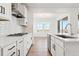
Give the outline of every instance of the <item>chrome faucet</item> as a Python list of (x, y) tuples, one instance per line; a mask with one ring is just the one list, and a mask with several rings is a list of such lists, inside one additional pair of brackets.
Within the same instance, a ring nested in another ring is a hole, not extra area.
[(72, 31), (72, 27), (71, 23), (68, 23), (65, 28), (66, 30), (69, 24), (70, 25), (70, 29), (71, 33), (70, 31), (71, 35), (73, 35)]

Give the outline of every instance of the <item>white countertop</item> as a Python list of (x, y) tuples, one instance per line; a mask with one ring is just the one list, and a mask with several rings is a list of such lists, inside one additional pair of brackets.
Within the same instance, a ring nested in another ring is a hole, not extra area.
[(0, 35), (0, 48), (2, 48), (8, 45), (21, 39), (30, 35), (32, 35), (32, 33), (27, 34), (22, 36), (3, 36), (1, 37)]
[[(75, 37), (76, 36), (78, 38), (64, 38), (56, 36), (57, 35), (61, 34), (60, 33), (56, 34), (48, 33), (50, 35), (60, 39), (61, 41), (68, 42), (79, 42), (79, 35), (72, 36)], [(69, 34), (65, 34), (63, 35), (67, 35)]]

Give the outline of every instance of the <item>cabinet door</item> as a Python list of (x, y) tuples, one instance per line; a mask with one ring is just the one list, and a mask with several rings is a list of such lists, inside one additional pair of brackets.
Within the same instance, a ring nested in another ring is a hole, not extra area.
[(13, 43), (9, 45), (4, 48), (3, 49), (3, 56), (15, 56), (16, 54), (16, 42)]
[(0, 49), (0, 57), (1, 55), (1, 47)]
[(11, 3), (0, 3), (0, 6), (2, 6), (2, 13), (0, 13), (0, 19), (1, 17), (4, 21), (4, 18), (6, 20), (10, 20), (11, 18)]
[(20, 19), (19, 20), (20, 25), (28, 26), (27, 25), (27, 8), (24, 6), (26, 5), (18, 4), (18, 6), (19, 10), (18, 8), (19, 12), (26, 18)]
[(27, 41), (27, 37), (28, 36), (24, 35), (24, 55), (26, 56), (28, 51), (27, 46), (28, 45)]
[(24, 10), (24, 5), (23, 5), (19, 3), (18, 4), (18, 11), (23, 15), (24, 15), (25, 9)]
[(64, 54), (64, 49), (58, 45), (56, 43), (55, 45), (55, 50), (56, 54), (54, 55), (59, 56), (63, 56)]
[(48, 49), (51, 53), (51, 35), (48, 34), (47, 37), (48, 35), (47, 40)]
[(54, 57), (55, 53), (55, 46), (54, 37), (51, 37), (51, 53)]
[(27, 48), (29, 49), (32, 43), (31, 37), (28, 37), (27, 40)]
[(11, 3), (7, 3), (5, 4), (6, 8), (5, 12), (5, 16), (9, 21), (11, 18)]
[(25, 40), (21, 39), (17, 42), (17, 56), (24, 56), (24, 41)]
[(29, 49), (31, 47), (32, 43), (32, 34), (31, 33), (27, 35), (28, 47)]
[(32, 34), (30, 33), (24, 36), (24, 53), (25, 51), (24, 55), (27, 55), (28, 51), (32, 44)]
[(0, 3), (0, 17), (2, 17), (6, 15), (2, 13), (4, 12), (3, 9), (4, 7), (6, 10), (6, 7), (4, 3)]

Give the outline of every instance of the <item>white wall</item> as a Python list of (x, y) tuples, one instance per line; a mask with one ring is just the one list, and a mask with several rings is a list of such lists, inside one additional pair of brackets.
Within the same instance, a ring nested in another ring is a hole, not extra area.
[[(34, 10), (32, 11), (33, 13), (33, 33), (35, 37), (46, 37), (47, 35), (47, 33), (51, 32), (52, 33), (57, 33), (57, 21), (56, 23), (57, 20), (55, 16), (54, 18), (54, 14), (56, 13), (50, 12), (50, 10), (52, 11), (52, 9), (50, 9), (47, 8), (49, 10), (44, 10), (46, 9), (46, 7), (43, 11), (43, 8), (38, 9), (40, 8), (35, 8), (31, 10)], [(35, 28), (36, 24), (40, 22), (49, 22), (50, 24), (50, 32), (49, 30), (46, 34), (46, 32), (37, 32), (37, 28)], [(43, 14), (41, 13), (45, 13), (48, 14), (42, 17), (41, 15), (41, 17), (37, 15), (34, 14)], [(46, 17), (45, 18), (45, 16), (46, 16)]]
[(34, 36), (39, 37), (46, 37), (47, 36), (47, 32), (42, 31), (38, 32), (36, 26), (38, 23), (43, 22), (47, 22), (52, 23), (48, 20), (52, 20), (49, 18), (33, 18), (34, 20), (33, 26), (33, 30)]

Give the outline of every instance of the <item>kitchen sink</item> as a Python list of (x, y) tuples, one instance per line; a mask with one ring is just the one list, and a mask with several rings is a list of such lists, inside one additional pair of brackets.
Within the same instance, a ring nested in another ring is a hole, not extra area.
[(79, 37), (75, 37), (64, 35), (55, 35), (63, 38), (73, 38), (71, 39), (75, 38), (77, 38)]

